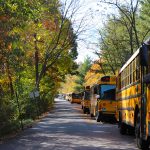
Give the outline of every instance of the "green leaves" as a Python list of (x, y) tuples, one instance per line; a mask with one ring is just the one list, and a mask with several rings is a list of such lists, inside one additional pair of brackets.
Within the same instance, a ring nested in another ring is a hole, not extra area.
[(129, 3), (118, 2), (102, 1), (103, 2), (109, 5), (112, 5), (118, 9), (118, 14), (111, 14), (107, 22), (104, 26), (99, 32), (100, 36), (101, 36), (100, 45), (100, 49), (101, 49), (100, 53), (98, 53), (99, 57), (103, 60), (103, 66), (106, 73), (111, 73), (115, 74), (116, 70), (120, 69), (121, 67), (130, 57), (139, 47), (142, 42), (149, 36), (150, 29), (149, 22), (150, 16), (149, 18), (149, 13), (150, 1), (148, 0), (142, 0), (140, 6), (138, 0), (134, 1), (134, 3), (130, 0)]
[(150, 30), (150, 25), (149, 27), (150, 21), (150, 16), (149, 18), (150, 14), (149, 8), (150, 6), (150, 0), (142, 0), (141, 3), (140, 15), (138, 23), (139, 30), (140, 34), (143, 34), (141, 35), (140, 35), (141, 41), (142, 41), (146, 40), (149, 36)]
[(86, 57), (83, 63), (81, 63), (78, 69), (79, 74), (76, 76), (78, 77), (76, 81), (75, 81), (77, 84), (76, 88), (75, 86), (75, 91), (78, 92), (80, 92), (84, 90), (84, 86), (85, 78), (86, 74), (90, 68), (92, 63), (90, 57)]

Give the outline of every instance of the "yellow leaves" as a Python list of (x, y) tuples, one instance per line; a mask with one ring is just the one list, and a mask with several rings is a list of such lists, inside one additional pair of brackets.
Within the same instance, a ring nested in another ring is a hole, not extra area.
[[(4, 76), (6, 77), (1, 78), (0, 81), (0, 85), (4, 85), (9, 84), (10, 81), (9, 81), (8, 77)], [(15, 77), (12, 77), (12, 81), (15, 81)]]
[(94, 63), (91, 68), (90, 71), (93, 71), (100, 70), (100, 68), (99, 64), (95, 63)]
[(99, 60), (98, 62), (96, 62), (92, 65), (90, 69), (87, 73), (85, 77), (85, 81), (84, 86), (92, 85), (96, 83), (101, 76), (102, 76), (104, 75), (98, 72), (101, 70), (99, 63), (98, 65)]
[(15, 2), (11, 7), (12, 11), (15, 12), (17, 10), (18, 6)]
[(34, 51), (28, 51), (27, 53), (26, 51), (26, 56), (30, 58), (34, 57)]
[[(84, 79), (85, 81), (84, 86), (89, 86), (94, 84), (98, 82), (96, 81), (100, 80), (98, 79), (104, 75), (101, 72), (100, 74), (101, 68), (99, 64), (101, 62), (98, 60), (99, 61), (95, 61), (92, 65), (90, 69), (86, 74)], [(79, 79), (78, 78), (77, 76), (73, 76), (69, 75), (67, 76), (66, 77), (66, 83), (63, 83), (61, 87), (63, 87), (60, 90), (61, 93), (69, 93), (74, 92), (74, 90), (77, 85), (78, 84), (74, 82)]]
[(39, 34), (37, 37), (38, 42), (41, 38), (41, 36)]
[(42, 27), (42, 23), (38, 23), (38, 26), (39, 28)]
[(64, 84), (63, 82), (59, 91), (62, 93), (69, 93), (74, 92), (74, 88), (78, 85), (75, 83), (75, 80), (77, 80), (77, 76), (73, 75), (75, 76), (67, 75), (66, 77), (66, 81)]
[(85, 81), (84, 86), (92, 85), (96, 83), (97, 83), (98, 79), (103, 75), (99, 73), (97, 74), (94, 73), (90, 74), (86, 73), (89, 75), (86, 75), (85, 79), (86, 77)]

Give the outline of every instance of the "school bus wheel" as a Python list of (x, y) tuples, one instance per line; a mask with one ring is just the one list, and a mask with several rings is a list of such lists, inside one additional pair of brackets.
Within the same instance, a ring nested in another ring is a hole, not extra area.
[(149, 141), (147, 140), (143, 140), (140, 136), (140, 112), (139, 112), (137, 117), (135, 129), (135, 133), (137, 146), (138, 148), (144, 150), (148, 150), (149, 148)]
[(126, 135), (127, 129), (127, 125), (126, 124), (122, 122), (122, 114), (123, 113), (119, 112), (119, 122), (120, 134), (124, 135), (125, 133)]
[(91, 118), (94, 117), (93, 113), (90, 113), (90, 116)]
[(127, 131), (127, 127), (125, 123), (121, 122), (120, 125), (120, 134), (124, 135), (124, 133), (125, 135)]
[(88, 114), (90, 114), (90, 109), (88, 109)]

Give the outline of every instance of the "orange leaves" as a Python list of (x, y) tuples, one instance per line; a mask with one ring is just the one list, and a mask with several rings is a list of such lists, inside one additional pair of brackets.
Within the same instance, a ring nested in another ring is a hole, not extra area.
[(43, 20), (43, 24), (46, 29), (52, 31), (56, 31), (57, 28), (55, 22), (51, 20)]
[(8, 51), (12, 51), (12, 43), (8, 43), (7, 47)]
[(95, 73), (101, 69), (98, 63), (96, 62), (95, 61), (90, 70), (90, 72), (91, 72)]
[(10, 18), (7, 14), (7, 16), (2, 15), (4, 16), (0, 16), (0, 20), (4, 22), (8, 21), (9, 17)]

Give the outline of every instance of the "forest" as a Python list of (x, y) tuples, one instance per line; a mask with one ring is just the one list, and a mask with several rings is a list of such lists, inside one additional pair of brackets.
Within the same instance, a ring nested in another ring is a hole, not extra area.
[[(77, 50), (76, 35), (73, 30), (72, 26), (71, 19), (66, 17), (69, 9), (64, 6), (57, 0), (45, 1), (47, 0), (2, 0), (0, 4), (0, 66), (0, 135), (2, 136), (8, 133), (17, 131), (20, 127), (20, 122), (22, 128), (43, 113), (49, 110), (49, 109), (53, 104), (55, 95), (56, 95), (61, 82), (64, 81), (66, 74), (73, 74), (78, 65), (74, 61), (78, 55)], [(71, 12), (74, 13), (75, 10)]]
[(71, 0), (69, 5), (58, 0), (1, 0), (0, 5), (0, 84), (0, 136), (16, 131), (31, 122), (43, 113), (49, 110), (53, 105), (55, 95), (59, 92), (79, 92), (83, 90), (84, 86), (95, 82), (100, 76), (110, 74), (117, 75), (117, 72), (132, 54), (140, 47), (141, 43), (149, 37), (150, 29), (150, 13), (149, 9), (150, 5), (150, 0), (128, 0), (128, 3), (120, 1), (98, 0), (99, 7), (104, 4), (111, 6), (117, 13), (106, 16), (107, 20), (99, 30), (99, 51), (94, 52), (99, 58), (99, 60), (94, 61), (87, 57), (82, 63), (78, 64), (75, 61), (78, 55), (77, 46), (77, 41), (81, 26), (75, 31), (73, 28), (73, 23), (72, 19), (78, 8), (74, 0)]

